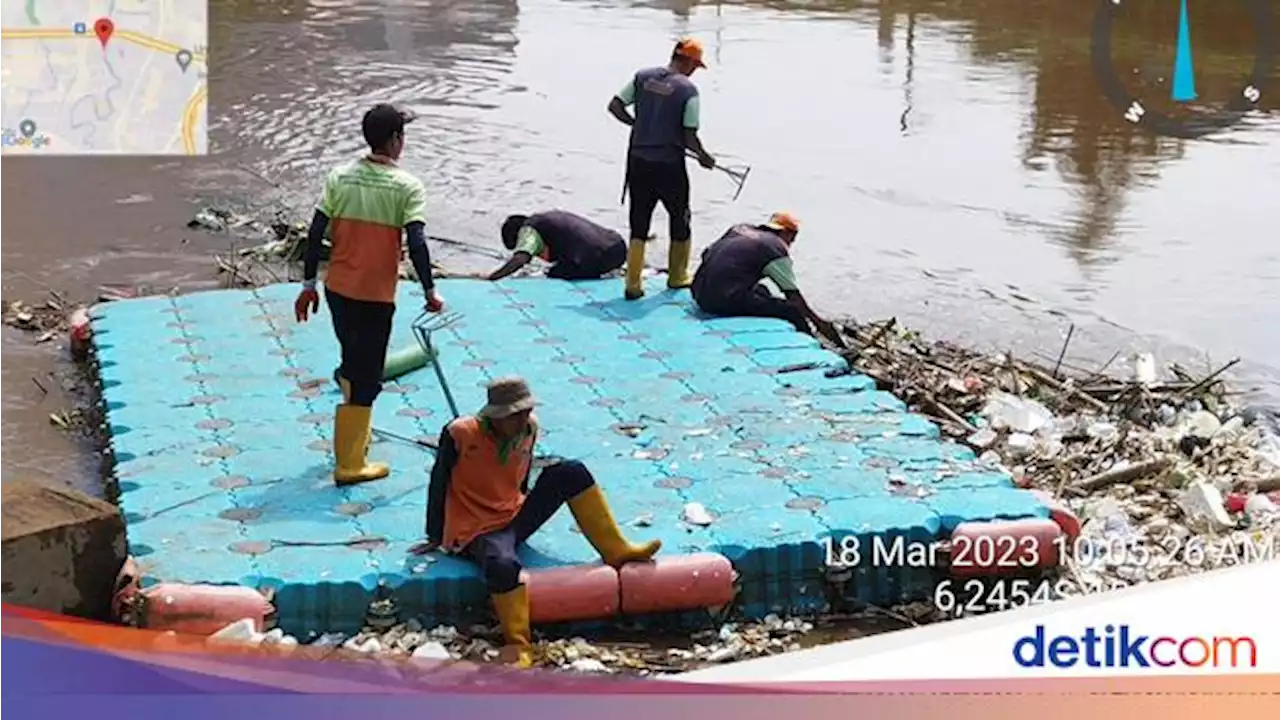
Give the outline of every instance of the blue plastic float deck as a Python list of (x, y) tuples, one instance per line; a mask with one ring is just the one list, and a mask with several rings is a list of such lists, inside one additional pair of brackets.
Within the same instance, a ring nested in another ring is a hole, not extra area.
[[(749, 616), (824, 608), (824, 537), (895, 538), (924, 541), (946, 535), (962, 521), (1048, 516), (1044, 505), (1000, 474), (981, 470), (970, 450), (940, 439), (937, 427), (857, 373), (828, 379), (824, 372), (845, 362), (782, 321), (743, 318), (711, 319), (700, 316), (687, 296), (654, 284), (641, 302), (624, 302), (618, 279), (594, 282), (442, 280), (441, 292), (464, 319), (437, 339), (447, 380), (464, 413), (482, 406), (486, 381), (508, 374), (525, 375), (542, 402), (540, 454), (583, 460), (592, 468), (629, 535), (663, 540), (665, 553), (716, 551), (728, 556), (741, 576), (740, 606)], [(341, 395), (330, 379), (338, 353), (326, 308), (305, 326), (294, 322), (292, 305), (298, 285), (121, 301), (95, 307), (92, 321), (131, 549), (148, 580), (275, 587), (279, 624), (290, 632), (349, 631), (358, 626), (379, 581), (394, 589), (401, 607), (437, 622), (460, 622), (487, 608), (484, 586), (474, 567), (454, 557), (415, 557), (405, 551), (422, 537), (430, 449), (376, 437), (370, 457), (391, 462), (390, 478), (341, 489), (331, 482), (332, 413)], [(429, 366), (388, 384), (374, 407), (374, 426), (407, 437), (434, 438), (450, 417), (443, 394)], [(530, 569), (597, 561), (566, 508), (532, 539), (522, 556)], [(928, 596), (934, 583), (927, 569), (862, 568), (848, 593), (877, 604)], [(391, 350), (414, 342), (410, 327), (422, 303), (420, 289), (402, 282)], [(698, 501), (716, 518), (708, 528), (682, 522), (682, 507)], [(822, 368), (782, 373), (772, 371), (808, 362)]]

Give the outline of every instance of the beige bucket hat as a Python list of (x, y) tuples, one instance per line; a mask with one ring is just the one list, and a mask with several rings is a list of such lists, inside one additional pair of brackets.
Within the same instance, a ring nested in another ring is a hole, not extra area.
[(522, 378), (513, 376), (498, 379), (489, 384), (487, 388), (487, 403), (478, 413), (480, 417), (489, 418), (502, 418), (521, 412), (533, 409), (537, 404), (526, 381)]

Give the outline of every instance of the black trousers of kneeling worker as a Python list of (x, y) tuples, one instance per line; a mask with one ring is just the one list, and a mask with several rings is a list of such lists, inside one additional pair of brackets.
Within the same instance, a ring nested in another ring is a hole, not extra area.
[(713, 291), (708, 293), (695, 293), (695, 300), (700, 309), (712, 314), (729, 317), (757, 317), (774, 318), (789, 321), (798, 331), (810, 333), (811, 329), (807, 320), (801, 312), (783, 298), (776, 295), (764, 283), (757, 283), (750, 291), (727, 295), (721, 295)]
[(334, 330), (341, 348), (341, 363), (337, 372), (351, 384), (351, 405), (371, 407), (381, 390), (387, 348), (391, 334), (395, 305), (391, 303), (356, 300), (326, 289), (326, 300), (332, 316)]
[(566, 261), (559, 261), (553, 264), (546, 273), (549, 278), (569, 281), (598, 279), (620, 268), (626, 263), (627, 255), (627, 245), (619, 238), (618, 242), (611, 245), (599, 255), (593, 255), (580, 263), (574, 263)]
[(509, 592), (519, 586), (522, 567), (517, 556), (516, 549), (539, 529), (569, 500), (592, 486), (596, 481), (583, 463), (576, 461), (564, 461), (548, 467), (542, 471), (518, 513), (506, 527), (478, 536), (465, 547), (462, 554), (473, 562), (481, 569), (490, 593), (499, 594)]

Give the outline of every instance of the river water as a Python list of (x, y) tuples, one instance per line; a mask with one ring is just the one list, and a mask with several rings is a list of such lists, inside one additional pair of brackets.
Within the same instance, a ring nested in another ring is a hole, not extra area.
[[(431, 190), (431, 233), (495, 246), (504, 215), (563, 206), (624, 230), (625, 212), (618, 202), (626, 131), (605, 113), (607, 101), (638, 67), (664, 63), (675, 38), (688, 33), (703, 39), (710, 68), (694, 77), (703, 94), (704, 143), (724, 161), (754, 168), (739, 200), (726, 177), (693, 167), (695, 242), (707, 244), (732, 222), (759, 220), (778, 208), (796, 213), (804, 227), (794, 253), (802, 286), (820, 310), (866, 318), (895, 316), (928, 334), (1022, 354), (1056, 353), (1069, 326), (1077, 325), (1068, 356), (1091, 369), (1116, 352), (1153, 348), (1160, 360), (1189, 359), (1193, 370), (1240, 354), (1242, 375), (1273, 398), (1280, 393), (1280, 121), (1278, 84), (1263, 87), (1262, 112), (1221, 134), (1193, 141), (1159, 137), (1134, 129), (1102, 95), (1090, 65), (1090, 32), (1097, 3), (1083, 0), (883, 0), (879, 2), (625, 2), (605, 0), (211, 0), (210, 157), (181, 159), (7, 159), (3, 169), (4, 299), (40, 300), (50, 287), (85, 301), (105, 282), (190, 289), (215, 285), (210, 254), (226, 249), (228, 239), (184, 228), (201, 204), (282, 202), (307, 215), (327, 167), (361, 152), (359, 114), (376, 101), (402, 101), (419, 112), (403, 161)], [(56, 352), (6, 328), (3, 340), (3, 472), (94, 487), (94, 458), (47, 421), (68, 400), (55, 390), (46, 396), (31, 380), (55, 367)], [(1128, 0), (1115, 32), (1114, 66), (1150, 108), (1168, 96), (1178, 16), (1175, 0)], [(1252, 66), (1253, 29), (1237, 3), (1190, 3), (1198, 94), (1210, 105), (1235, 93)], [(650, 261), (662, 264), (666, 245), (658, 244)]]

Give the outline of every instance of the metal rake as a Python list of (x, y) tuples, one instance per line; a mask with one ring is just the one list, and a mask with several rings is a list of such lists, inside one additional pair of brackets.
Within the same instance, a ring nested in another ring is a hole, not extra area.
[[(748, 176), (752, 168), (748, 165), (734, 166), (728, 166), (717, 163), (714, 167), (714, 169), (722, 172), (735, 182), (736, 189), (732, 199), (736, 201), (740, 195), (744, 187)], [(687, 156), (696, 160), (698, 155), (686, 149)]]
[[(735, 182), (736, 188), (731, 200), (736, 201), (740, 195), (752, 168), (751, 165), (727, 166), (717, 163), (713, 168), (722, 172)], [(629, 177), (624, 177), (620, 203), (625, 205), (629, 184)], [(691, 158), (696, 159), (697, 155), (691, 151), (686, 150), (686, 154)]]
[(453, 312), (440, 314), (427, 311), (421, 314), (412, 324), (412, 330), (418, 342), (429, 358), (450, 409), (455, 419), (460, 416), (455, 400), (448, 385), (441, 366), (436, 348), (432, 341), (432, 334), (449, 328), (462, 319), (461, 313)]

